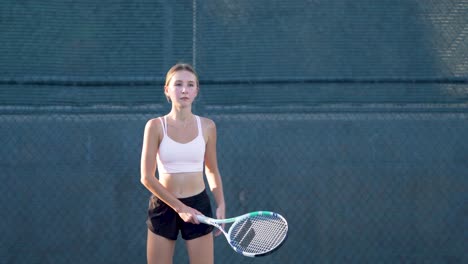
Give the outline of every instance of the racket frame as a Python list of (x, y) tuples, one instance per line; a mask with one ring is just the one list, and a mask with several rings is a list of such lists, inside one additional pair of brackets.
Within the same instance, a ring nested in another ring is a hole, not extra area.
[[(254, 257), (267, 255), (271, 253), (280, 247), (285, 241), (287, 237), (288, 227), (287, 221), (284, 217), (277, 213), (268, 211), (256, 211), (241, 215), (236, 217), (224, 219), (216, 219), (208, 217), (201, 215), (197, 215), (197, 217), (200, 222), (214, 226), (222, 232), (226, 238), (230, 246), (237, 252), (245, 256), (250, 257)], [(257, 217), (255, 216), (274, 216), (279, 218), (283, 220), (286, 225), (286, 235), (284, 239), (274, 248), (267, 252), (260, 254), (245, 252), (236, 247), (232, 242), (230, 237), (231, 233), (234, 229), (235, 223), (243, 220), (247, 218)], [(227, 232), (222, 226), (222, 224), (228, 224), (233, 223)]]

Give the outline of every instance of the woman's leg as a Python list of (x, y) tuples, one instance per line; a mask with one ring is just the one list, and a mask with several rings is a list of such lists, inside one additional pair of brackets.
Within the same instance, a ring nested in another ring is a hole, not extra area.
[(188, 254), (189, 254), (190, 264), (214, 264), (214, 258), (213, 233), (208, 234), (203, 236), (195, 239), (187, 240), (186, 242)]
[(147, 258), (148, 264), (172, 264), (174, 252), (176, 241), (168, 239), (164, 237), (158, 235), (148, 230), (147, 247)]

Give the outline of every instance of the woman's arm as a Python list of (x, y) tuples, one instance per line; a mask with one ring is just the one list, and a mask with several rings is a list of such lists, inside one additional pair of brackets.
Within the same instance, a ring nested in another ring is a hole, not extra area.
[(142, 149), (140, 170), (141, 168), (141, 176), (140, 181), (148, 190), (168, 205), (178, 213), (184, 221), (198, 224), (199, 222), (195, 214), (202, 214), (194, 209), (185, 205), (164, 187), (155, 176), (157, 164), (156, 161), (156, 157), (161, 139), (160, 135), (161, 135), (162, 128), (159, 120), (153, 119), (148, 121), (145, 127)]
[(219, 219), (225, 219), (225, 203), (222, 182), (220, 173), (218, 168), (217, 157), (217, 152), (216, 148), (217, 138), (216, 125), (212, 120), (206, 119), (206, 123), (207, 139), (205, 155), (205, 172), (210, 189), (213, 194), (215, 200), (217, 205), (216, 216)]

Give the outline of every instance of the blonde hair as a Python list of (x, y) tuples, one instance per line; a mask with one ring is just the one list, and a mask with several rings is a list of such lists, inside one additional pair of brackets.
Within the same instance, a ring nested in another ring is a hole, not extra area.
[[(194, 69), (190, 64), (184, 63), (178, 63), (176, 64), (170, 68), (166, 75), (165, 82), (165, 86), (166, 88), (169, 84), (174, 74), (179, 71), (185, 71), (183, 70), (190, 72), (194, 75), (196, 79), (197, 89), (199, 89), (199, 80), (198, 75)], [(168, 102), (170, 102), (170, 98), (166, 95)]]

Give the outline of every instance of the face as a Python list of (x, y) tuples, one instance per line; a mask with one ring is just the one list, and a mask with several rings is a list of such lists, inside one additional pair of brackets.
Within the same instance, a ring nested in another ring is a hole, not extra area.
[(188, 71), (182, 70), (183, 71), (178, 71), (174, 73), (169, 83), (165, 88), (165, 94), (170, 98), (173, 103), (179, 104), (183, 106), (185, 105), (189, 105), (193, 102), (196, 97), (198, 93), (198, 89), (196, 76), (192, 73)]

